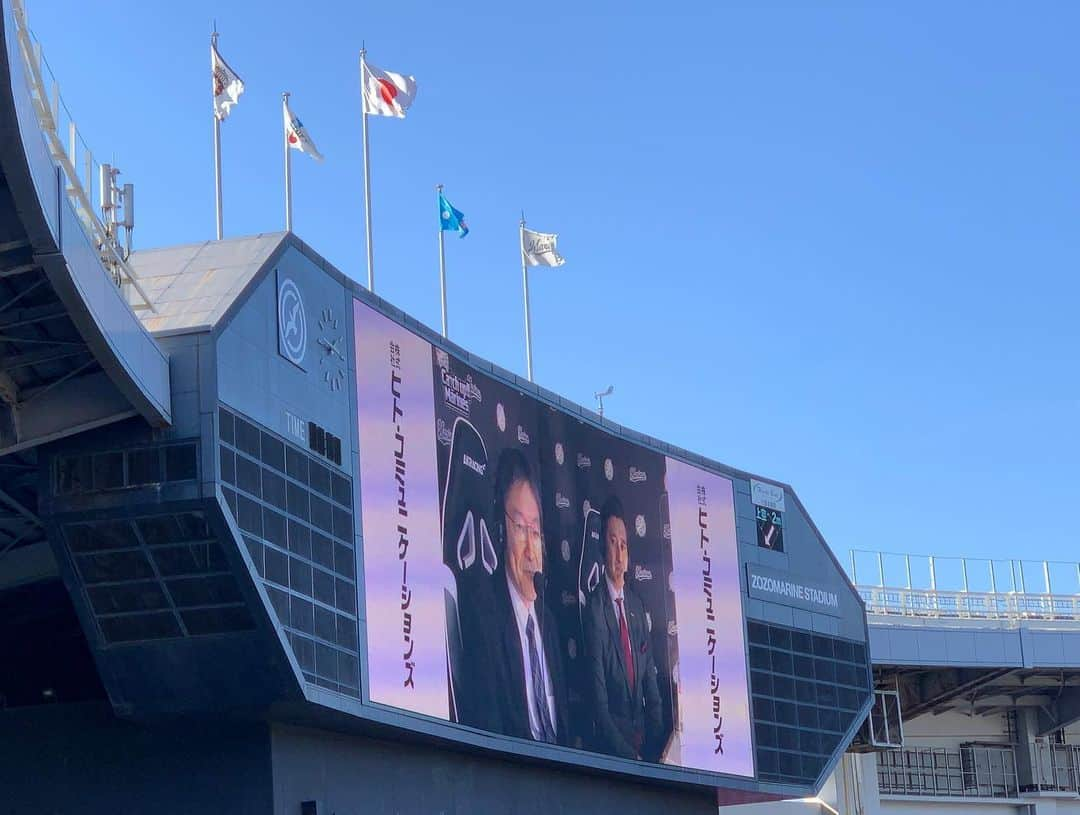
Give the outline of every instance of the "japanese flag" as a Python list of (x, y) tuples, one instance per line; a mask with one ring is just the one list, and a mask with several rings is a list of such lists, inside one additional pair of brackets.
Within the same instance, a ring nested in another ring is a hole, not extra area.
[(225, 120), (231, 111), (232, 106), (237, 104), (240, 96), (244, 90), (244, 83), (220, 55), (215, 44), (211, 44), (212, 83), (213, 103), (214, 114), (219, 121)]
[(317, 161), (321, 162), (323, 157), (316, 147), (302, 123), (290, 110), (287, 99), (283, 99), (283, 108), (285, 135), (288, 147), (309, 154)]
[(404, 118), (406, 110), (410, 107), (415, 97), (417, 87), (414, 77), (382, 70), (362, 60), (362, 79), (363, 111), (368, 114)]

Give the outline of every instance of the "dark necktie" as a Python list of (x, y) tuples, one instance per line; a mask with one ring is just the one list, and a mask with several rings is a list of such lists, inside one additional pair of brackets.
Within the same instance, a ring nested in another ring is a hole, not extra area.
[(555, 743), (555, 734), (548, 707), (546, 691), (542, 676), (540, 658), (536, 644), (534, 619), (530, 613), (527, 622), (526, 629), (531, 669), (531, 678), (533, 702), (537, 719), (540, 723), (542, 740), (548, 743)]
[(620, 634), (626, 670), (628, 688), (632, 691), (634, 687), (635, 678), (635, 674), (632, 649), (626, 621), (623, 611), (623, 598), (616, 598), (619, 615)]

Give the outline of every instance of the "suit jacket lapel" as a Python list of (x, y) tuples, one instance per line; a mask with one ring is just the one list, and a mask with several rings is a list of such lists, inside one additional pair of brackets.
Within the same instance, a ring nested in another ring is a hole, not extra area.
[[(617, 658), (618, 664), (622, 671), (622, 680), (624, 685), (628, 685), (627, 679), (628, 673), (624, 653), (619, 622), (615, 610), (615, 604), (605, 581), (604, 588), (604, 604), (605, 616), (608, 626), (610, 640), (613, 645)], [(624, 598), (624, 617), (626, 612)], [(629, 628), (629, 619), (627, 623)]]
[(508, 586), (503, 583), (502, 596), (504, 600), (503, 618), (509, 622), (504, 627), (503, 647), (504, 651), (503, 660), (509, 671), (510, 685), (515, 694), (514, 715), (520, 715), (523, 711), (525, 731), (530, 731), (525, 674), (523, 664), (523, 650)]

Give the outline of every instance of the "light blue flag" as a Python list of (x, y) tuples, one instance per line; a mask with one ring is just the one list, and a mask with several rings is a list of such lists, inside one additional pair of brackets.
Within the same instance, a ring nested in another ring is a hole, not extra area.
[(442, 231), (458, 231), (459, 237), (464, 238), (469, 232), (463, 213), (453, 207), (441, 193), (438, 194), (440, 214), (440, 223)]

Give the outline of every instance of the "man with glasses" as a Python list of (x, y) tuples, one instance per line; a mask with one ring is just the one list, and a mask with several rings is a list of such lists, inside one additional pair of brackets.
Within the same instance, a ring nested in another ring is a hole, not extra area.
[(554, 617), (543, 601), (544, 546), (539, 492), (533, 479), (528, 461), (519, 449), (508, 448), (501, 453), (496, 470), (492, 519), (501, 563), (493, 576), (493, 616), (487, 629), (489, 636), (489, 683), (494, 729), (507, 735), (549, 743), (567, 744), (566, 697), (558, 634)]

